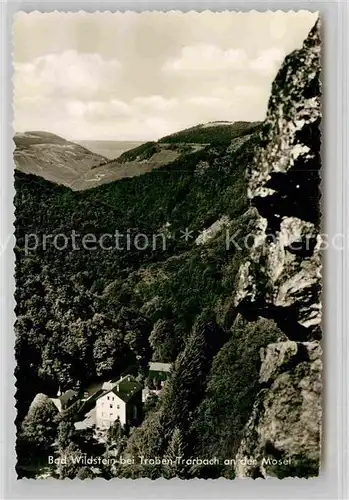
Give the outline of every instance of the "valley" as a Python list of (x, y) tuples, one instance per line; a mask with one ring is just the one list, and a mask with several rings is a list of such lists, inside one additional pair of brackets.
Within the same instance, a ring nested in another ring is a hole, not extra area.
[[(139, 145), (111, 160), (47, 132), (29, 132), (16, 136), (15, 163), (16, 346), (17, 469), (18, 477), (93, 478), (156, 478), (205, 479), (311, 477), (319, 474), (321, 426), (321, 262), (319, 246), (320, 120), (320, 27), (317, 21), (300, 48), (287, 55), (273, 82), (264, 122), (209, 122)], [(99, 240), (118, 231), (133, 237), (166, 234), (167, 246), (122, 247), (94, 245), (71, 250), (74, 232)], [(106, 389), (95, 409), (102, 429), (85, 425), (86, 414), (76, 416), (74, 405), (89, 397), (89, 387)], [(66, 239), (68, 245), (26, 248), (27, 234)], [(76, 465), (76, 457), (83, 455), (106, 460), (107, 466)], [(77, 400), (62, 413), (59, 398), (77, 395)], [(160, 466), (148, 461), (135, 461), (134, 457), (161, 457)], [(227, 245), (226, 233), (238, 234), (236, 245)], [(153, 394), (141, 401), (142, 390)], [(192, 457), (208, 458), (193, 463)], [(126, 459), (132, 466), (120, 467)]]

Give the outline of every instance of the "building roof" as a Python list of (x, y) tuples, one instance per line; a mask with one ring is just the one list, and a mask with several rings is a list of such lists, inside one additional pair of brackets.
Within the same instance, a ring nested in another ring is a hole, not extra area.
[(114, 380), (105, 381), (102, 385), (102, 388), (104, 391), (109, 390), (107, 391), (111, 390), (118, 381), (118, 379), (114, 379)]
[(127, 375), (116, 382), (112, 389), (105, 391), (98, 397), (102, 397), (108, 393), (112, 392), (116, 395), (122, 400), (127, 403), (135, 394), (142, 390), (143, 386), (131, 375)]
[(62, 404), (60, 398), (50, 398), (51, 400), (54, 404), (60, 413), (62, 410)]
[(76, 398), (78, 397), (78, 393), (75, 391), (71, 389), (69, 389), (60, 396), (59, 399), (60, 400), (62, 404), (67, 404), (71, 399)]
[(93, 408), (84, 416), (83, 420), (80, 420), (74, 423), (75, 429), (79, 430), (83, 430), (87, 428), (91, 427), (96, 424), (96, 410), (97, 409)]
[(168, 372), (170, 372), (171, 367), (171, 363), (154, 362), (150, 362), (149, 365), (149, 371)]

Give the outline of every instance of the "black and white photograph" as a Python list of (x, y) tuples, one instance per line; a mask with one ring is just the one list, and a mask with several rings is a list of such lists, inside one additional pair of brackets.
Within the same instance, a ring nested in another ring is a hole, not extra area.
[(306, 10), (206, 12), (17, 12), (13, 21), (13, 92), (15, 243), (16, 472), (18, 479), (166, 479), (317, 478), (321, 467), (322, 433), (322, 251), (333, 244), (322, 233), (321, 184), (321, 15)]

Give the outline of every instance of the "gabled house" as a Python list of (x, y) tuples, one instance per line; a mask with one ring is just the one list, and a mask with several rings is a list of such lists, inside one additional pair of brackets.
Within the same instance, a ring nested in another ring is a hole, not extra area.
[(70, 389), (66, 391), (62, 394), (59, 388), (56, 398), (50, 398), (51, 400), (55, 405), (59, 411), (60, 412), (64, 411), (66, 409), (70, 406), (75, 402), (76, 402), (78, 398), (78, 394), (75, 390)]
[(142, 390), (142, 401), (145, 402), (149, 396), (154, 395), (159, 396), (165, 383), (169, 376), (171, 372), (171, 363), (155, 362), (151, 361), (148, 366), (148, 376), (147, 383), (146, 387)]
[(148, 374), (150, 378), (151, 377), (157, 378), (163, 381), (167, 379), (169, 374), (171, 371), (171, 363), (155, 362), (151, 361), (148, 366), (149, 370)]
[(141, 421), (142, 403), (142, 385), (131, 375), (127, 375), (116, 381), (110, 381), (103, 384), (103, 391), (96, 401), (96, 427), (104, 429), (109, 428), (118, 418), (122, 425), (128, 424), (132, 425), (136, 425)]

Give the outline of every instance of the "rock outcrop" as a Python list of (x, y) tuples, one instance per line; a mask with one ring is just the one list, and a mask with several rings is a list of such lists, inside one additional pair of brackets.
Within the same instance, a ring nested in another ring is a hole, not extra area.
[[(263, 316), (274, 319), (290, 341), (269, 345), (262, 353), (262, 364), (260, 374), (261, 391), (254, 406), (253, 413), (246, 427), (236, 461), (236, 476), (264, 477), (271, 475), (282, 477), (289, 475), (306, 476), (316, 474), (319, 466), (321, 417), (321, 349), (319, 343), (321, 336), (321, 281), (319, 185), (320, 153), (320, 37), (318, 20), (300, 49), (287, 56), (273, 84), (266, 120), (261, 133), (261, 142), (250, 170), (248, 195), (256, 213), (255, 232), (248, 260), (241, 266), (235, 303), (245, 317)], [(249, 456), (257, 460), (257, 465), (246, 465)]]
[(244, 436), (236, 458), (236, 475), (241, 476), (261, 477), (274, 476), (281, 478), (288, 476), (308, 476), (317, 474), (319, 462), (321, 415), (321, 347), (317, 341), (300, 343), (287, 341), (269, 345), (262, 353), (262, 364), (260, 374), (260, 383), (263, 388), (259, 394), (254, 406), (251, 418), (245, 428)]

